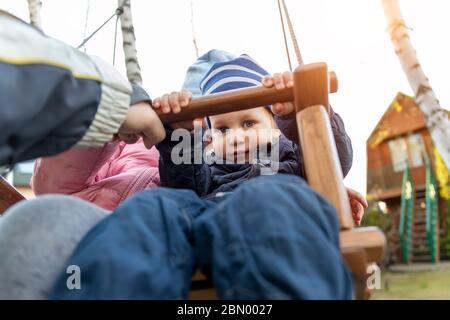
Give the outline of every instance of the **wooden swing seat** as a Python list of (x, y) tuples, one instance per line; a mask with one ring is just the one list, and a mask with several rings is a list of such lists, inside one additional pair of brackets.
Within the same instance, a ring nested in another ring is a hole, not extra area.
[[(294, 87), (281, 90), (273, 88), (255, 87), (229, 91), (198, 98), (192, 100), (188, 107), (177, 114), (163, 114), (158, 109), (158, 114), (164, 123), (190, 120), (211, 115), (232, 112), (272, 104), (278, 102), (294, 101), (298, 131), (308, 183), (316, 191), (326, 198), (336, 209), (341, 228), (340, 239), (340, 246), (343, 257), (353, 275), (355, 286), (354, 291), (356, 299), (368, 299), (370, 295), (366, 282), (369, 275), (366, 270), (370, 264), (380, 262), (384, 255), (386, 244), (385, 234), (376, 227), (358, 228), (354, 227), (348, 196), (343, 183), (343, 177), (328, 115), (329, 109), (328, 94), (337, 91), (337, 78), (333, 72), (328, 73), (326, 63), (315, 63), (299, 66), (294, 72)], [(198, 271), (193, 278), (191, 294), (191, 299), (213, 299), (217, 296), (209, 281)]]
[[(230, 91), (193, 99), (190, 104), (179, 113), (175, 114), (163, 114), (158, 110), (158, 115), (164, 124), (195, 119), (211, 115), (232, 112), (272, 104), (278, 102), (294, 101), (299, 136), (308, 183), (312, 188), (327, 199), (336, 209), (341, 229), (340, 238), (340, 246), (343, 257), (354, 277), (355, 289), (355, 299), (367, 299), (370, 295), (366, 282), (368, 276), (367, 269), (370, 264), (380, 262), (383, 257), (386, 245), (386, 239), (383, 233), (376, 227), (364, 228), (354, 228), (352, 216), (347, 193), (343, 184), (343, 177), (337, 152), (331, 129), (328, 113), (329, 109), (328, 93), (337, 91), (337, 80), (334, 73), (328, 73), (325, 62), (299, 66), (294, 72), (294, 87), (278, 90), (274, 88), (254, 87)], [(193, 278), (190, 298), (195, 299), (213, 299), (217, 297), (211, 283), (198, 271)], [(25, 198), (2, 178), (0, 182), (0, 214), (13, 204)]]

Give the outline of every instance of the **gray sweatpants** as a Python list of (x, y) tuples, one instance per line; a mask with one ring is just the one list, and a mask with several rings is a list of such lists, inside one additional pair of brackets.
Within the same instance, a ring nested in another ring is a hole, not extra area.
[(65, 264), (78, 243), (91, 228), (107, 215), (107, 211), (93, 204), (71, 196), (59, 195), (45, 195), (32, 200), (23, 201), (8, 209), (0, 219), (0, 299), (47, 299), (57, 278), (66, 268)]

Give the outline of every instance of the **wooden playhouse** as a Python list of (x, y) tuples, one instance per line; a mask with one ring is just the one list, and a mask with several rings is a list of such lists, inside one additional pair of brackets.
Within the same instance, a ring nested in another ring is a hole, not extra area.
[(432, 141), (422, 113), (412, 97), (398, 93), (376, 126), (367, 141), (367, 194), (369, 200), (378, 201), (386, 213), (392, 216), (388, 239), (391, 255), (393, 262), (438, 262), (443, 258), (449, 258), (450, 242), (446, 242), (449, 232), (449, 208), (450, 188), (449, 173)]

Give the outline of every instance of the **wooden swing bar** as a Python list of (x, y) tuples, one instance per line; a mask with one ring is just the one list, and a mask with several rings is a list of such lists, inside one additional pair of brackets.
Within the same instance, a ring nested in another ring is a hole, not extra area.
[[(259, 106), (269, 105), (276, 102), (281, 102), (294, 101), (294, 92), (292, 88), (288, 88), (281, 90), (277, 90), (274, 88), (267, 88), (260, 86), (248, 88), (233, 90), (214, 94), (193, 99), (187, 108), (183, 108), (182, 112), (175, 114), (171, 113), (165, 114), (157, 110), (158, 115), (164, 124), (187, 120), (225, 113), (232, 112)], [(337, 92), (338, 84), (337, 78), (335, 72), (328, 72), (329, 90), (331, 94)]]

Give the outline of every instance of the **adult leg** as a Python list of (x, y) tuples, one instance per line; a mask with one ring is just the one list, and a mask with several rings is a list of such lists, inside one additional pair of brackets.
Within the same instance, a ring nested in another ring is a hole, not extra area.
[(113, 214), (109, 216), (92, 229), (80, 243), (67, 264), (79, 266), (81, 273), (81, 289), (69, 290), (66, 284), (69, 275), (63, 273), (58, 280), (51, 298), (58, 299), (186, 299), (190, 288), (191, 277), (195, 266), (194, 252), (191, 241), (191, 233), (192, 219), (204, 210), (205, 204), (193, 191), (159, 188), (144, 191), (132, 197), (119, 206)]
[(250, 180), (239, 187), (230, 195), (215, 207), (210, 209), (194, 221), (194, 232), (199, 260), (204, 271), (210, 274), (220, 297), (227, 299), (347, 299), (352, 298), (352, 281), (341, 256), (339, 248), (339, 226), (334, 208), (315, 192), (299, 177), (279, 174), (272, 176), (263, 176)]
[(0, 299), (47, 299), (50, 292), (59, 274), (65, 270), (64, 265), (83, 236), (97, 223), (107, 215), (107, 211), (90, 203), (71, 196), (55, 195), (46, 195), (35, 199), (21, 202), (10, 208), (0, 219)]

